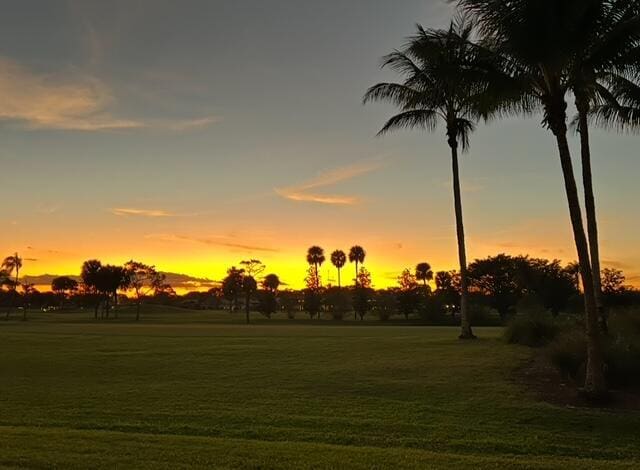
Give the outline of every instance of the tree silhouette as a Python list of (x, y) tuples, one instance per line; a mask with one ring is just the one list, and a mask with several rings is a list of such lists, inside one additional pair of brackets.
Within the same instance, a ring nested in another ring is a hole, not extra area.
[(51, 283), (51, 290), (57, 295), (61, 296), (61, 307), (65, 306), (64, 305), (64, 299), (69, 296), (78, 289), (78, 282), (75, 280), (67, 276), (61, 276), (53, 279)]
[(502, 76), (496, 75), (494, 80), (495, 106), (505, 112), (529, 112), (535, 106), (541, 107), (544, 115), (543, 123), (554, 135), (558, 149), (584, 292), (587, 341), (587, 359), (584, 392), (595, 399), (607, 395), (602, 347), (599, 328), (599, 318), (588, 241), (585, 233), (578, 193), (567, 135), (567, 94), (572, 87), (571, 78), (576, 59), (590, 43), (602, 1), (568, 0), (521, 0), (513, 2), (502, 0), (458, 0), (459, 5), (478, 22), (480, 33), (485, 37), (485, 41), (495, 53), (495, 62), (503, 71)]
[(308, 264), (315, 268), (315, 274), (317, 279), (320, 279), (319, 272), (319, 267), (324, 263), (325, 259), (324, 251), (321, 247), (317, 246), (313, 246), (308, 249), (306, 259)]
[(243, 282), (244, 270), (231, 267), (227, 272), (227, 276), (223, 279), (222, 286), (223, 294), (231, 303), (231, 311), (235, 311), (239, 310), (239, 295), (242, 290)]
[(434, 275), (430, 263), (424, 262), (416, 265), (415, 271), (415, 275), (416, 279), (423, 282), (425, 292), (427, 292), (428, 282), (432, 280)]
[(357, 284), (354, 290), (353, 306), (355, 314), (360, 317), (360, 321), (363, 321), (365, 315), (370, 311), (373, 294), (371, 275), (366, 268), (362, 267), (358, 273), (357, 278)]
[(281, 282), (279, 278), (276, 274), (270, 274), (265, 276), (262, 282), (262, 286), (263, 290), (259, 292), (258, 299), (258, 311), (270, 319), (272, 314), (276, 312), (277, 308), (277, 292)]
[(349, 254), (349, 260), (351, 263), (355, 263), (355, 277), (354, 279), (355, 285), (357, 288), (358, 283), (359, 265), (364, 263), (366, 256), (366, 252), (361, 246), (355, 245), (350, 249)]
[(158, 273), (154, 266), (147, 265), (133, 260), (129, 260), (124, 266), (128, 280), (129, 288), (133, 289), (136, 297), (136, 321), (140, 320), (140, 310), (143, 297), (147, 296), (159, 286), (166, 279)]
[(245, 294), (245, 303), (246, 323), (249, 324), (250, 322), (250, 315), (251, 301), (252, 297), (257, 290), (257, 282), (254, 277), (249, 275), (245, 275), (242, 279), (242, 289)]
[(19, 285), (19, 272), (23, 265), (23, 261), (21, 257), (16, 252), (14, 255), (6, 257), (3, 261), (1, 266), (10, 274), (15, 272), (15, 282), (14, 289)]
[(98, 260), (88, 260), (83, 263), (81, 270), (81, 276), (83, 288), (88, 295), (94, 298), (94, 318), (97, 319), (100, 304), (102, 300), (99, 289), (99, 273), (102, 267), (102, 263)]
[(464, 151), (468, 149), (470, 135), (475, 128), (475, 121), (481, 117), (488, 117), (494, 108), (487, 106), (486, 90), (490, 73), (494, 71), (489, 65), (489, 54), (471, 42), (473, 24), (463, 17), (459, 17), (445, 30), (424, 29), (419, 25), (417, 35), (410, 38), (408, 44), (401, 50), (393, 52), (384, 58), (383, 65), (401, 74), (405, 80), (400, 83), (381, 83), (370, 88), (365, 95), (364, 102), (385, 101), (395, 104), (402, 111), (388, 120), (379, 133), (383, 135), (391, 131), (406, 128), (416, 128), (434, 131), (439, 121), (443, 122), (446, 128), (447, 142), (451, 152), (455, 216), (461, 284), (461, 339), (471, 339), (475, 337), (472, 331), (467, 305), (468, 299), (467, 265), (458, 157), (459, 147)]
[[(635, 77), (640, 70), (637, 58), (637, 49), (640, 32), (640, 2), (608, 1), (599, 0), (591, 15), (591, 19), (583, 26), (587, 28), (588, 42), (578, 49), (568, 74), (569, 87), (573, 93), (578, 114), (576, 119), (578, 131), (580, 135), (582, 172), (588, 238), (596, 301), (603, 331), (608, 332), (607, 313), (603, 305), (597, 217), (592, 177), (591, 154), (589, 128), (589, 117), (598, 107), (600, 103), (608, 103), (610, 108), (617, 109), (629, 94), (636, 97), (640, 96), (640, 87), (628, 78)], [(619, 121), (622, 114), (617, 112)]]
[(341, 269), (345, 266), (347, 258), (345, 253), (341, 250), (335, 250), (331, 255), (331, 261), (333, 265), (337, 268), (338, 276), (338, 287), (341, 287)]

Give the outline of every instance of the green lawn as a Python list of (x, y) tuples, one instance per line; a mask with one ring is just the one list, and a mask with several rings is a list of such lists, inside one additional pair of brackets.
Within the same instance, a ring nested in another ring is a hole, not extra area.
[(0, 468), (60, 468), (113, 467), (332, 468), (637, 468), (640, 464), (640, 413), (568, 409), (537, 402), (530, 392), (512, 380), (512, 370), (529, 357), (530, 350), (501, 343), (499, 329), (477, 329), (480, 341), (464, 343), (457, 340), (457, 330), (449, 328), (347, 324), (343, 325), (276, 322), (246, 326), (228, 321), (226, 313), (173, 313), (148, 315), (137, 325), (128, 319), (94, 322), (85, 314), (34, 314), (30, 322), (0, 321)]

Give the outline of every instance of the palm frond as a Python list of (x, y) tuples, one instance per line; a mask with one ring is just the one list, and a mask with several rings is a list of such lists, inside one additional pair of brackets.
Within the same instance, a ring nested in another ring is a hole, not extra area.
[(413, 129), (417, 128), (425, 130), (432, 131), (436, 128), (439, 115), (437, 110), (423, 109), (416, 110), (405, 111), (396, 115), (389, 119), (378, 133), (378, 137), (395, 130), (406, 129)]

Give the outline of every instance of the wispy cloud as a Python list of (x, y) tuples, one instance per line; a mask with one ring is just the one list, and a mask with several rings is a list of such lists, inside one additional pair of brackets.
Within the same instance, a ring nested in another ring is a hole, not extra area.
[(315, 190), (331, 186), (380, 169), (383, 165), (381, 161), (366, 161), (320, 173), (317, 177), (294, 186), (282, 188), (276, 188), (275, 192), (282, 197), (293, 201), (304, 202), (309, 202), (333, 205), (354, 205), (362, 202), (361, 198), (355, 196), (317, 193)]
[(185, 119), (134, 119), (117, 117), (110, 109), (115, 102), (115, 98), (105, 83), (93, 76), (81, 73), (76, 70), (63, 74), (43, 74), (32, 71), (9, 59), (0, 57), (0, 120), (19, 122), (31, 129), (45, 129), (87, 131), (103, 131), (145, 129), (161, 129), (181, 132), (203, 128), (217, 122), (218, 118), (209, 116)]
[(119, 216), (133, 216), (153, 218), (178, 217), (178, 215), (173, 213), (162, 210), (152, 209), (126, 208), (113, 208), (109, 210), (112, 214)]
[(279, 250), (274, 248), (239, 242), (236, 238), (220, 236), (202, 238), (173, 234), (149, 234), (144, 237), (148, 239), (158, 240), (171, 243), (176, 243), (176, 242), (201, 244), (211, 246), (217, 246), (229, 248), (247, 252), (278, 252)]

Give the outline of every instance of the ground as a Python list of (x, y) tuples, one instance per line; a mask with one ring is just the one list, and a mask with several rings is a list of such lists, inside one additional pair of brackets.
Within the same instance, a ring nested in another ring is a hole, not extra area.
[(172, 311), (145, 315), (139, 324), (129, 318), (94, 322), (88, 314), (34, 314), (29, 321), (0, 321), (0, 468), (179, 468), (190, 467), (243, 468), (610, 468), (637, 468), (640, 464), (640, 412), (617, 412), (565, 407), (541, 402), (525, 384), (519, 383), (515, 369), (530, 360), (531, 350), (502, 343), (499, 328), (477, 328), (478, 341), (458, 342), (455, 328), (352, 323), (341, 325), (279, 320), (246, 326), (222, 313)]

